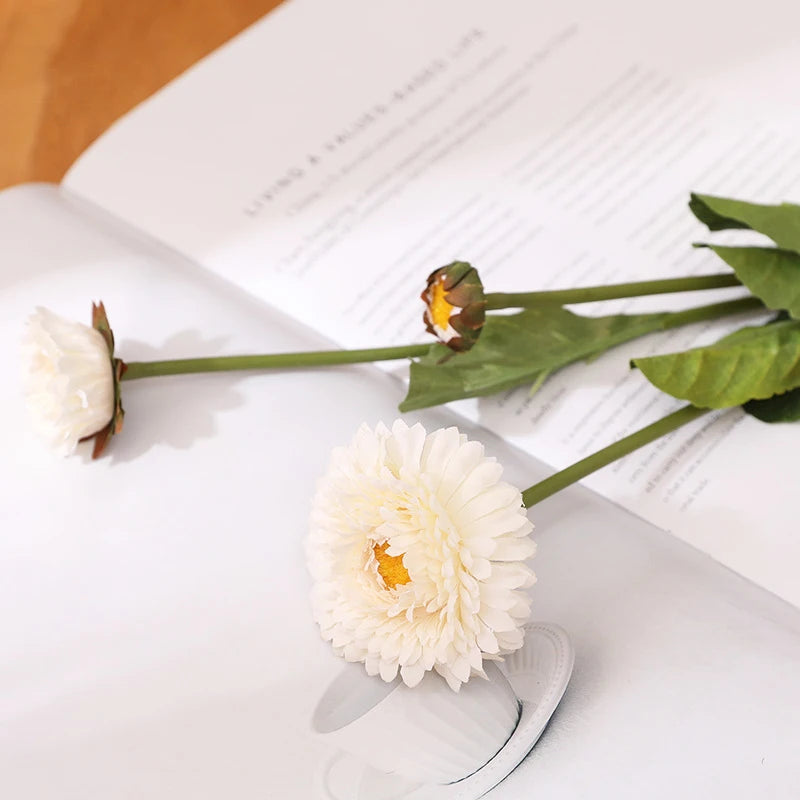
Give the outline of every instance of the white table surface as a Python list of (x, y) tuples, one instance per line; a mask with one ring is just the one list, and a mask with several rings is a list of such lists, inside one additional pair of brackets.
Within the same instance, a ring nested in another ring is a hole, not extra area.
[[(4, 428), (0, 474), (0, 797), (18, 800), (104, 800), (126, 798), (185, 800), (312, 797), (313, 773), (328, 748), (308, 731), (309, 712), (340, 664), (314, 630), (306, 597), (308, 586), (301, 547), (312, 490), (333, 446), (347, 441), (360, 422), (394, 419), (401, 390), (395, 380), (370, 367), (252, 376), (191, 376), (125, 385), (126, 427), (101, 462), (51, 457), (27, 430), (18, 389), (16, 350), (24, 318), (37, 303), (86, 320), (91, 300), (104, 299), (124, 359), (309, 348), (321, 342), (279, 314), (147, 242), (89, 223), (51, 187), (23, 187), (0, 194), (0, 362), (7, 386), (0, 403)], [(582, 489), (573, 488), (535, 508), (538, 583), (533, 589), (535, 618), (559, 623), (571, 633), (577, 653), (575, 672), (562, 704), (533, 753), (490, 797), (496, 800), (515, 798), (797, 798), (800, 789), (800, 612), (714, 563), (711, 559)], [(465, 427), (506, 464), (508, 480), (526, 486), (547, 471), (485, 432)], [(447, 410), (412, 415), (430, 427), (454, 423)]]

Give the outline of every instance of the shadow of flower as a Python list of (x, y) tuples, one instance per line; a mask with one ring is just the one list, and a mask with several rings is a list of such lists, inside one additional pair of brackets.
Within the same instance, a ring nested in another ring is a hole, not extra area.
[[(112, 439), (108, 452), (112, 462), (125, 462), (140, 456), (158, 444), (186, 450), (199, 440), (212, 437), (216, 432), (215, 415), (239, 407), (243, 402), (241, 395), (234, 390), (235, 383), (245, 376), (241, 373), (213, 373), (207, 374), (181, 375), (142, 379), (129, 382), (123, 381), (122, 396), (125, 418), (123, 431)], [(214, 356), (222, 354), (226, 338), (203, 339), (199, 332), (188, 330), (173, 334), (159, 349), (135, 340), (125, 340), (117, 345), (117, 354), (127, 361), (149, 361), (179, 358)]]

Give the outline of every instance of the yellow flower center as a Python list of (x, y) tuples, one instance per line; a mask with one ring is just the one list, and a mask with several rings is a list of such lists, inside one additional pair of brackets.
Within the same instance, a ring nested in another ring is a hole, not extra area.
[(402, 556), (394, 556), (390, 555), (386, 552), (389, 546), (389, 541), (373, 545), (373, 552), (378, 564), (378, 572), (388, 589), (393, 589), (397, 586), (409, 583), (411, 580), (410, 576), (403, 563)]
[(432, 321), (435, 326), (441, 329), (447, 329), (452, 311), (455, 307), (445, 298), (446, 292), (444, 285), (444, 277), (442, 276), (431, 288), (429, 307)]

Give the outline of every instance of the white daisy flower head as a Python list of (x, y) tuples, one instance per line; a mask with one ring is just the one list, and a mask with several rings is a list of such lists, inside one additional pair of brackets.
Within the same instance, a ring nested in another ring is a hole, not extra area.
[(323, 636), (346, 661), (364, 663), (367, 672), (389, 682), (399, 674), (408, 687), (417, 685), (427, 671), (436, 670), (456, 692), (471, 676), (483, 676), (483, 660), (500, 660), (523, 645), (523, 626), (530, 616), (529, 596), (524, 590), (536, 580), (525, 561), (536, 553), (520, 491), (501, 480), (502, 466), (476, 441), (470, 441), (453, 426), (428, 434), (420, 424), (410, 427), (398, 419), (390, 430), (380, 423), (374, 431), (364, 424), (348, 447), (337, 448), (315, 496), (306, 546), (309, 566), (314, 582), (312, 593), (313, 613)]
[(22, 347), (24, 389), (33, 426), (55, 451), (64, 455), (72, 454), (80, 440), (105, 432), (115, 419), (117, 407), (117, 384), (113, 356), (113, 338), (101, 328), (103, 324), (107, 327), (104, 311), (101, 304), (93, 307), (93, 318), (100, 329), (65, 319), (45, 308), (39, 308), (29, 317)]

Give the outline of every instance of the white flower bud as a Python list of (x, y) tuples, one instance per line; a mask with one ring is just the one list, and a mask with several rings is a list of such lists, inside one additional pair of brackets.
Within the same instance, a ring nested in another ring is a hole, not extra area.
[(111, 355), (103, 335), (92, 327), (65, 319), (40, 306), (29, 319), (23, 343), (24, 385), (33, 424), (38, 433), (60, 454), (69, 455), (74, 451), (79, 440), (96, 433), (108, 425), (114, 413), (115, 393)]

